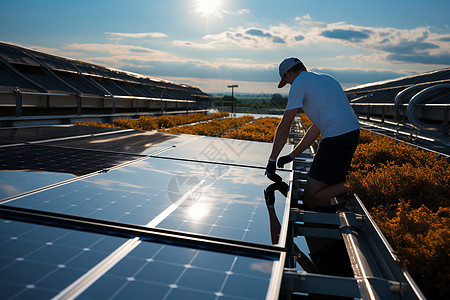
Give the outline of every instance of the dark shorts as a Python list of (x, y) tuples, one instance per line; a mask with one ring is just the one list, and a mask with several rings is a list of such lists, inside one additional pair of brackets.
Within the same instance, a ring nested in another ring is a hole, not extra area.
[(325, 138), (320, 142), (318, 151), (315, 156), (309, 172), (309, 176), (319, 181), (329, 184), (336, 184), (345, 181), (345, 177), (349, 170), (352, 158), (358, 144), (360, 130), (358, 129), (336, 137)]

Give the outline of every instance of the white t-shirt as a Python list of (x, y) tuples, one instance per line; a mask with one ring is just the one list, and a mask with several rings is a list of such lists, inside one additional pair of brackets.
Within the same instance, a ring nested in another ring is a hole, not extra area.
[(326, 74), (321, 74), (307, 71), (303, 71), (297, 77), (292, 84), (289, 94), (286, 110), (301, 108), (315, 125), (320, 129), (322, 138), (331, 137), (341, 135), (359, 128), (358, 120), (340, 84), (332, 77)]

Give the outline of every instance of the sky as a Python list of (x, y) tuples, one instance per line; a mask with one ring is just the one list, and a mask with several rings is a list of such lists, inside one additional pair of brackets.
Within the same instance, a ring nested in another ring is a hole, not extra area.
[(450, 67), (450, 0), (379, 0), (375, 1), (357, 0), (275, 0), (126, 0), (0, 0), (0, 41), (56, 55), (199, 87), (205, 93), (230, 93), (228, 85), (238, 84), (235, 93), (288, 94), (289, 86), (278, 89), (277, 84), (279, 80), (278, 65), (285, 57), (298, 57), (310, 71), (326, 73), (336, 78), (345, 89), (367, 83), (397, 78), (444, 68)]

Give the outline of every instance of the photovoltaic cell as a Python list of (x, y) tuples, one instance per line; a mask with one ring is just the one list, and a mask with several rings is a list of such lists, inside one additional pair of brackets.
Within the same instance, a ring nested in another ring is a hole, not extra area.
[(38, 141), (52, 139), (70, 137), (91, 134), (97, 134), (107, 132), (118, 131), (118, 129), (110, 128), (105, 128), (89, 126), (63, 125), (56, 125), (54, 126), (47, 126), (25, 127), (4, 128), (0, 128), (0, 143), (7, 144), (13, 143), (28, 142)]
[[(172, 160), (157, 158), (148, 158), (111, 171), (105, 174), (100, 174), (7, 202), (8, 205), (52, 212), (146, 226), (158, 226), (162, 228), (179, 230), (238, 240), (267, 244), (271, 244), (270, 222), (265, 203), (263, 191), (271, 182), (264, 175), (264, 170), (231, 166)], [(282, 194), (275, 206), (278, 216), (282, 220), (286, 201)], [(289, 172), (279, 172), (287, 182)], [(158, 217), (160, 221), (154, 222)]]
[(147, 155), (172, 146), (202, 138), (198, 136), (191, 136), (181, 135), (151, 131), (138, 131), (136, 130), (127, 132), (104, 135), (98, 135), (89, 137), (66, 140), (57, 141), (46, 143), (44, 145), (58, 146), (72, 148), (91, 150), (100, 150), (139, 155)]
[(37, 145), (22, 145), (20, 146), (15, 146), (0, 148), (0, 170), (13, 170), (36, 171), (41, 171), (72, 174), (77, 176), (84, 175), (121, 164), (125, 162), (139, 158), (138, 156), (115, 153), (108, 153), (97, 151), (93, 151)]
[[(4, 201), (8, 206), (19, 207), (97, 219), (171, 230), (175, 236), (184, 232), (222, 238), (229, 243), (247, 242), (284, 247), (280, 237), (280, 229), (286, 210), (286, 198), (277, 192), (273, 209), (267, 209), (263, 190), (272, 183), (263, 173), (272, 144), (214, 138), (151, 132), (132, 131), (47, 142), (40, 144), (0, 147), (0, 195), (0, 199), (73, 178), (75, 180), (11, 200)], [(145, 299), (149, 297), (159, 299), (264, 299), (270, 287), (274, 265), (279, 263), (279, 256), (260, 258), (240, 252), (235, 253), (211, 251), (207, 248), (177, 246), (140, 240), (123, 258), (115, 258), (111, 265), (98, 280), (86, 283), (86, 289), (77, 299)], [(5, 291), (6, 298), (52, 298), (93, 271), (94, 267), (131, 240), (98, 234), (0, 219), (0, 235), (2, 246), (0, 250), (0, 288)], [(133, 160), (130, 164), (102, 173), (92, 173)], [(278, 171), (283, 180), (288, 183), (291, 172)], [(161, 150), (160, 154), (142, 160), (142, 155), (151, 154)], [(76, 180), (75, 176), (91, 174), (91, 176)], [(281, 155), (291, 151), (288, 145)]]
[(157, 299), (265, 299), (270, 283), (272, 267), (276, 259), (267, 259), (255, 258), (223, 253), (157, 244), (148, 242), (143, 242), (118, 263), (101, 278), (80, 295), (77, 299), (146, 299), (150, 298)]
[[(266, 244), (271, 244), (271, 230), (275, 224), (271, 224), (264, 196), (264, 190), (271, 182), (263, 175), (263, 171), (258, 169), (225, 166), (219, 166), (217, 176), (211, 173), (211, 181), (197, 189), (191, 196), (188, 203), (181, 205), (161, 222), (158, 227), (228, 238), (231, 239)], [(282, 220), (286, 203), (286, 199), (281, 193), (277, 193), (274, 208), (280, 220)], [(289, 173), (285, 172), (279, 172), (287, 182)]]
[(160, 159), (146, 159), (106, 173), (93, 176), (45, 191), (24, 197), (7, 203), (9, 205), (67, 214), (135, 224), (140, 225), (145, 225), (173, 203), (167, 191), (170, 180), (178, 174), (202, 174), (196, 170), (196, 164), (174, 161), (169, 160), (170, 164)]
[[(230, 164), (237, 164), (245, 166), (258, 167), (265, 168), (273, 145), (270, 143), (258, 142), (242, 140), (218, 138), (214, 137), (205, 137), (192, 143), (184, 144), (178, 147), (172, 148), (158, 154), (155, 156), (203, 161), (206, 162), (216, 162)], [(282, 151), (280, 156), (289, 154), (292, 149), (292, 145), (286, 145)], [(289, 169), (290, 165), (289, 163), (284, 169)]]
[(71, 174), (51, 172), (43, 172), (21, 171), (0, 171), (0, 200), (9, 197), (17, 195), (39, 188), (43, 187), (66, 180), (71, 179), (77, 177)]
[(31, 224), (22, 222), (0, 219), (0, 287), (2, 299), (50, 299), (101, 261), (125, 241), (125, 239), (114, 237), (71, 230)]

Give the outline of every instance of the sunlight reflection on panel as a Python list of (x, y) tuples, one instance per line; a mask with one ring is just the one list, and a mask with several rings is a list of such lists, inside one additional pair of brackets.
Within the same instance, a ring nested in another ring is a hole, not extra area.
[(187, 212), (190, 219), (195, 221), (199, 221), (210, 214), (210, 208), (208, 204), (204, 203), (196, 203), (189, 207), (189, 208)]

